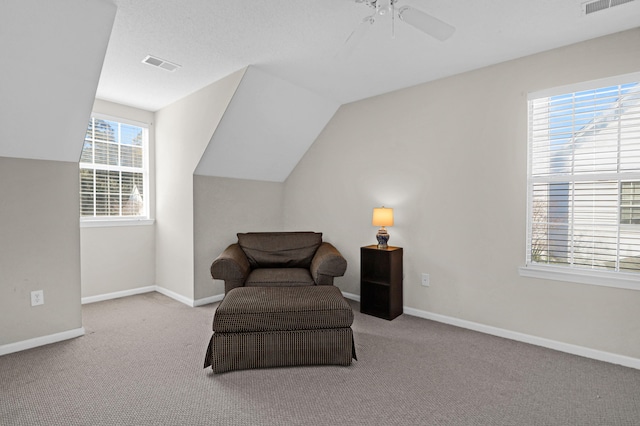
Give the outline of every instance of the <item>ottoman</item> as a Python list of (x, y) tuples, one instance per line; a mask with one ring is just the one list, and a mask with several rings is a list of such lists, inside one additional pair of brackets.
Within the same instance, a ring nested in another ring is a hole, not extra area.
[(352, 358), (356, 359), (352, 329), (353, 311), (336, 286), (281, 287), (241, 287), (230, 290), (225, 296), (216, 310), (213, 321), (213, 334), (210, 340), (203, 368), (211, 366), (214, 373), (245, 369), (288, 366), (333, 364), (338, 365), (350, 365)]

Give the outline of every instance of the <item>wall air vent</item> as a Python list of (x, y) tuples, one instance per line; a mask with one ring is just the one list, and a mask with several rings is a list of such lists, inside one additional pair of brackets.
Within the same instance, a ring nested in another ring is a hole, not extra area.
[(594, 0), (596, 1), (587, 2), (582, 4), (583, 13), (586, 15), (607, 9), (627, 3), (631, 2), (636, 0)]
[(161, 68), (168, 71), (172, 72), (181, 67), (180, 65), (149, 55), (141, 61), (146, 64)]

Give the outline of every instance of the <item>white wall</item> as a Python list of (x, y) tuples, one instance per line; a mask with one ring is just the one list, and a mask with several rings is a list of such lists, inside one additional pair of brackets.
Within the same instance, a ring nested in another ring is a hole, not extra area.
[[(88, 227), (81, 227), (81, 277), (83, 298), (136, 289), (155, 285), (155, 225)], [(155, 136), (154, 113), (101, 100), (95, 100), (93, 112), (136, 121), (149, 125), (149, 157), (150, 185), (146, 192), (150, 199), (150, 210), (152, 219), (155, 213), (154, 197), (155, 193)]]
[[(82, 328), (80, 305), (80, 258), (78, 221), (79, 189), (77, 163), (0, 157), (0, 228), (0, 354), (4, 345)], [(30, 292), (36, 290), (44, 290), (44, 305), (32, 307), (30, 301)]]
[(300, 159), (339, 107), (338, 103), (249, 65), (240, 83), (200, 161), (196, 169), (198, 175), (281, 182), (285, 180)]
[(156, 113), (156, 285), (189, 300), (194, 301), (194, 220), (193, 173), (244, 73), (243, 69), (180, 100)]
[[(396, 224), (390, 228), (391, 244), (404, 247), (404, 305), (412, 308), (606, 352), (640, 358), (640, 291), (626, 290), (520, 277), (517, 270), (525, 261), (527, 138), (527, 93), (541, 89), (637, 71), (640, 67), (640, 28), (634, 30), (539, 54), (342, 106), (285, 183), (285, 227), (320, 229), (346, 255), (349, 265), (346, 276), (335, 283), (345, 291), (359, 294), (359, 247), (375, 243), (376, 228), (370, 225), (372, 207), (383, 205), (395, 208)], [(420, 272), (430, 273), (431, 287), (420, 286)]]
[(204, 176), (194, 176), (194, 256), (195, 300), (224, 294), (224, 283), (220, 280), (213, 280), (210, 274), (210, 267), (213, 260), (230, 244), (237, 242), (236, 233), (241, 232), (264, 231), (281, 231), (283, 227), (283, 197), (284, 185), (280, 183)]

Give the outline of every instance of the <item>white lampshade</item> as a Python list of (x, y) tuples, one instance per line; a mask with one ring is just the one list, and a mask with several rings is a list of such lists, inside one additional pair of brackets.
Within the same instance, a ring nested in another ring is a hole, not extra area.
[(394, 222), (393, 213), (393, 209), (391, 208), (379, 207), (381, 208), (373, 208), (372, 226), (393, 226)]

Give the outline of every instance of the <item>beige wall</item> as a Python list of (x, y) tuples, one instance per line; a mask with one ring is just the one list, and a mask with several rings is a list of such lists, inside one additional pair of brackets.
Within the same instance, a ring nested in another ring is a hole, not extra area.
[(127, 291), (155, 285), (155, 244), (154, 225), (137, 225), (133, 226), (114, 226), (81, 228), (81, 266), (82, 294), (83, 298)]
[(194, 300), (194, 220), (193, 173), (244, 73), (243, 69), (156, 112), (156, 285), (190, 300)]
[[(522, 333), (640, 359), (640, 291), (626, 290), (520, 277), (517, 270), (525, 261), (527, 137), (527, 93), (545, 88), (633, 72), (640, 70), (640, 29), (629, 31), (455, 76), (343, 106), (285, 182), (285, 228), (311, 228), (323, 231), (346, 256), (349, 264), (346, 276), (335, 283), (345, 291), (359, 294), (359, 247), (375, 243), (375, 228), (370, 225), (372, 207), (383, 205), (395, 208), (396, 224), (390, 230), (391, 244), (404, 247), (404, 304), (408, 307)], [(420, 286), (421, 272), (430, 273), (431, 287)]]
[[(130, 290), (155, 285), (155, 225), (92, 227), (81, 227), (81, 268), (82, 298)], [(154, 171), (155, 167), (155, 136), (154, 113), (101, 100), (96, 100), (93, 107), (93, 112), (136, 121), (149, 125), (149, 157), (150, 185), (146, 192), (150, 199), (150, 210), (152, 219), (155, 213), (154, 197), (155, 191)]]
[(209, 269), (212, 262), (228, 245), (237, 241), (236, 233), (240, 232), (263, 231), (280, 231), (283, 226), (283, 214), (282, 210), (284, 185), (280, 183), (202, 176), (194, 176), (194, 252), (195, 300), (225, 293), (223, 281), (212, 279)]
[[(3, 0), (0, 4), (1, 47), (3, 64), (17, 64), (3, 69), (0, 84), (0, 284), (0, 354), (82, 334), (80, 306), (80, 254), (78, 161), (116, 11), (114, 2), (63, 0), (51, 2), (14, 0)], [(34, 290), (44, 290), (44, 306), (30, 307), (30, 293)]]
[[(0, 158), (0, 222), (0, 346), (39, 337), (81, 328), (80, 289), (79, 208), (78, 163), (38, 160)], [(44, 305), (30, 307), (30, 291), (44, 290)]]

